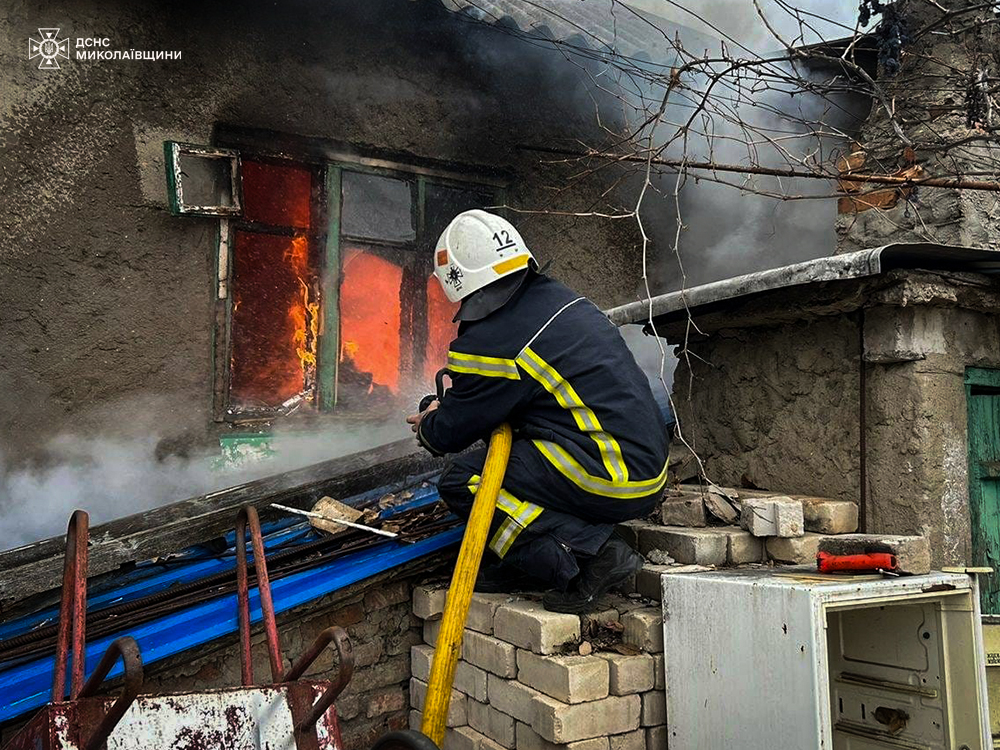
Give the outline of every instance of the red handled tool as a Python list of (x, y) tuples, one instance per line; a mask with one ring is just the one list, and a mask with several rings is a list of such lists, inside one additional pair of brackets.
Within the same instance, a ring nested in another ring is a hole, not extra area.
[(895, 572), (898, 568), (896, 556), (890, 553), (872, 553), (845, 555), (836, 555), (821, 551), (817, 555), (817, 562), (818, 570), (823, 573), (847, 571), (880, 571)]

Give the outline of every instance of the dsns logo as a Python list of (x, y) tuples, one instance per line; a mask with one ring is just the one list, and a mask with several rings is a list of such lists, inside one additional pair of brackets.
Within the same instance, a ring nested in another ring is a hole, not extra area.
[(42, 70), (61, 69), (56, 58), (61, 57), (69, 59), (69, 39), (58, 39), (60, 28), (39, 28), (40, 41), (29, 37), (28, 60), (41, 57), (38, 68)]

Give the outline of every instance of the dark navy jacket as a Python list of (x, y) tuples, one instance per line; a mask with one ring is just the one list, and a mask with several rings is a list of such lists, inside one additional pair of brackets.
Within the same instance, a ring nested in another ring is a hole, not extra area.
[(439, 454), (462, 451), (505, 421), (512, 425), (516, 438), (531, 440), (544, 460), (583, 491), (604, 497), (637, 498), (660, 492), (666, 481), (667, 438), (664, 424), (646, 378), (616, 328), (596, 305), (553, 279), (531, 272), (521, 288), (503, 307), (479, 321), (463, 322), (448, 354), (448, 369), (453, 379), (438, 408), (422, 419), (417, 438), (431, 452)]

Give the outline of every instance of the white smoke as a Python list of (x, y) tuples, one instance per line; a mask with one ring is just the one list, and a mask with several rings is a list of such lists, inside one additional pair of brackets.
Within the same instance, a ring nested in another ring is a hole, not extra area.
[(219, 454), (184, 457), (174, 455), (157, 458), (158, 437), (152, 435), (137, 438), (60, 436), (48, 444), (49, 462), (45, 467), (9, 467), (0, 452), (0, 549), (7, 549), (63, 533), (70, 514), (78, 507), (89, 512), (92, 525), (253, 480), (374, 447), (409, 436), (402, 414), (398, 424), (369, 424), (337, 428), (337, 432), (317, 433), (276, 432), (270, 442), (271, 456), (253, 455), (239, 464), (217, 467)]

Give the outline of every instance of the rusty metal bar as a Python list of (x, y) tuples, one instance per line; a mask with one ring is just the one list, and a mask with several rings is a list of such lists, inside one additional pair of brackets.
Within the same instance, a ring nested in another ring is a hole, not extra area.
[(254, 682), (251, 648), (251, 631), (249, 601), (249, 591), (245, 534), (245, 512), (241, 510), (237, 521), (235, 547), (236, 551), (237, 596), (238, 602), (238, 617), (241, 663), (241, 677), (243, 686), (252, 686)]
[(85, 511), (78, 509), (72, 514), (67, 527), (64, 569), (56, 652), (51, 701), (60, 703), (65, 695), (65, 682), (71, 630), (73, 657), (70, 692), (70, 697), (75, 698), (79, 695), (83, 681), (86, 646), (85, 633), (86, 627), (87, 573), (88, 556), (89, 516)]
[[(245, 532), (249, 524), (254, 558), (254, 565), (262, 615), (267, 643), (273, 684), (284, 682), (281, 648), (266, 563), (264, 547), (258, 514), (255, 507), (247, 505), (240, 510), (237, 520), (236, 535), (237, 552), (242, 548), (243, 583), (247, 585), (245, 614), (246, 622), (245, 628), (241, 628), (241, 643), (246, 664), (252, 663), (249, 642), (249, 596), (245, 552)], [(247, 670), (244, 664), (244, 679)]]
[(353, 673), (354, 661), (352, 645), (345, 631), (337, 626), (332, 626), (321, 633), (311, 647), (288, 673), (290, 677), (293, 673), (297, 678), (315, 659), (323, 647), (317, 647), (322, 641), (324, 646), (333, 641), (338, 654), (338, 673), (336, 679), (311, 708), (309, 713), (294, 727), (297, 734), (311, 731), (348, 684)]
[(126, 636), (115, 640), (109, 646), (98, 665), (77, 696), (82, 698), (94, 695), (102, 684), (119, 657), (123, 660), (124, 680), (122, 692), (102, 720), (92, 735), (84, 742), (81, 736), (81, 744), (85, 750), (99, 750), (103, 745), (140, 692), (143, 681), (143, 665), (138, 645), (134, 639)]

